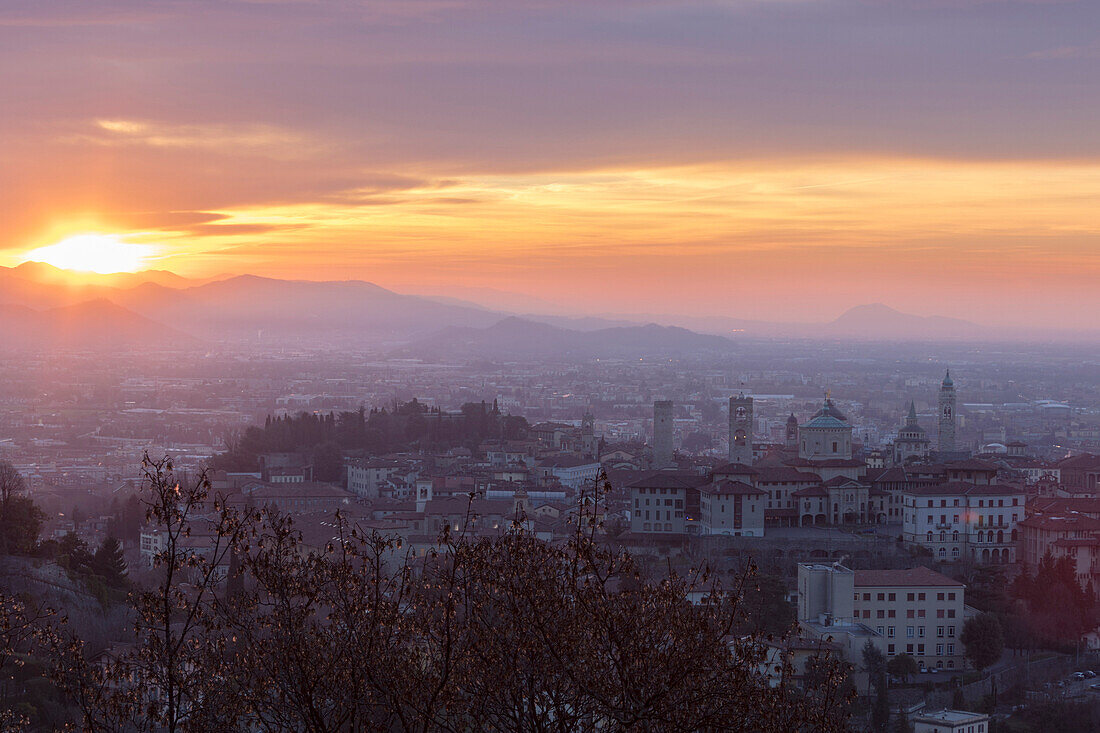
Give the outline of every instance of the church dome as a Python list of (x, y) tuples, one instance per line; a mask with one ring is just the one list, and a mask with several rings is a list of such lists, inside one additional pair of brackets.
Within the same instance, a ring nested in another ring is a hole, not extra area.
[(804, 427), (811, 428), (849, 428), (846, 418), (842, 412), (841, 413), (830, 398), (827, 397), (823, 405)]
[(946, 371), (945, 377), (942, 383), (942, 387), (953, 387), (953, 380), (951, 379), (949, 370)]

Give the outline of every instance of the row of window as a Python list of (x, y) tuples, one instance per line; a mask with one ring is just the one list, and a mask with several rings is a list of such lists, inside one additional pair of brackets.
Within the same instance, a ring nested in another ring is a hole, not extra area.
[[(921, 638), (925, 638), (925, 626), (911, 626), (906, 626), (906, 638), (914, 638), (914, 636)], [(951, 638), (955, 638), (955, 626), (942, 626), (937, 626), (936, 638), (942, 638), (946, 637)], [(886, 627), (886, 636), (894, 639), (896, 627), (891, 625)], [(879, 634), (883, 634), (884, 626), (877, 626), (876, 629)]]
[[(935, 656), (944, 656), (946, 651), (946, 656), (954, 656), (955, 652), (955, 645), (951, 643), (947, 644), (937, 644), (935, 648)], [(925, 644), (907, 644), (905, 653), (914, 656), (925, 656)], [(888, 656), (897, 654), (895, 644), (889, 644), (887, 650)], [(954, 668), (954, 660), (947, 660), (947, 668)], [(936, 665), (942, 668), (944, 663), (940, 660)]]
[[(976, 526), (982, 527), (987, 526), (994, 527), (992, 526), (1006, 527), (1010, 526), (1006, 521), (1003, 515), (998, 515), (995, 523), (993, 517), (989, 517), (990, 521), (985, 523), (985, 515), (978, 515)], [(926, 518), (926, 524), (933, 524), (935, 520), (935, 515), (929, 514)], [(947, 515), (940, 515), (939, 520), (940, 525), (947, 525)], [(960, 523), (960, 515), (952, 515), (952, 524), (956, 524)], [(1018, 520), (1018, 513), (1012, 514), (1011, 522), (1015, 524)], [(914, 521), (911, 517), (909, 521)]]
[[(663, 505), (670, 507), (674, 506), (677, 508), (683, 508), (683, 499), (674, 499), (669, 498), (664, 500)], [(662, 506), (662, 499), (654, 499), (652, 503), (656, 506)], [(640, 505), (638, 498), (634, 498), (634, 506), (636, 510)], [(647, 497), (644, 502), (644, 506), (650, 506), (651, 500)]]
[[(664, 519), (670, 519), (674, 516), (677, 518), (682, 518), (684, 513), (681, 511), (675, 511), (667, 510), (663, 513), (665, 514)], [(635, 518), (643, 518), (643, 510), (635, 510)], [(661, 514), (660, 510), (653, 511), (654, 519), (661, 519)], [(644, 510), (644, 519), (650, 519), (650, 510)]]
[[(906, 618), (912, 619), (917, 618), (926, 618), (926, 609), (907, 609), (906, 614)], [(896, 609), (877, 609), (875, 617), (879, 619), (896, 617)], [(955, 609), (942, 609), (936, 609), (936, 618), (955, 618)], [(862, 609), (862, 618), (867, 619), (871, 618), (871, 609)], [(861, 616), (861, 611), (856, 609), (853, 615), (857, 618)]]
[(650, 531), (661, 532), (659, 531), (669, 532), (673, 531), (671, 523), (656, 523), (652, 524), (646, 521), (643, 525), (643, 531), (649, 532)]
[[(978, 531), (976, 535), (976, 542), (993, 542), (1004, 543), (1004, 530), (998, 530), (995, 536), (994, 531), (990, 530), (987, 532)], [(951, 537), (951, 542), (958, 542), (960, 538), (960, 534), (958, 530), (953, 530)], [(1018, 538), (1017, 529), (1012, 529), (1009, 536), (1011, 542), (1016, 542)], [(926, 542), (934, 542), (934, 534), (931, 530), (926, 533)], [(943, 542), (947, 541), (947, 534), (944, 530), (939, 533), (939, 541)]]
[[(978, 508), (987, 508), (1002, 507), (1006, 506), (1004, 499), (994, 500), (990, 499), (986, 505), (986, 500), (979, 499), (977, 504)], [(939, 507), (948, 507), (947, 499), (940, 499)], [(1012, 498), (1010, 506), (1018, 506), (1019, 498)], [(960, 506), (960, 499), (955, 498), (951, 506), (957, 507)], [(919, 504), (914, 498), (909, 504), (910, 507), (915, 507)], [(930, 508), (935, 506), (934, 501), (929, 499), (926, 506)], [(998, 502), (995, 505), (994, 501)]]
[[(897, 600), (897, 594), (893, 592), (880, 592), (875, 595), (875, 600), (880, 601), (889, 601), (893, 602)], [(927, 596), (926, 592), (910, 592), (905, 595), (908, 602), (921, 601), (925, 601)], [(936, 597), (936, 601), (952, 601), (956, 600), (956, 592), (944, 591), (946, 592), (937, 592)], [(865, 591), (862, 595), (862, 601), (871, 601), (872, 594)], [(856, 593), (854, 597), (854, 601), (861, 601), (861, 593)]]

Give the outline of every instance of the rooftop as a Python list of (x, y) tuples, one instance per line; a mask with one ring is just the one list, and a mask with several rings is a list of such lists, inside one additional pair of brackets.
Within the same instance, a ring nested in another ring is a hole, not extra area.
[(859, 587), (965, 587), (964, 584), (923, 566), (919, 566), (914, 568), (905, 570), (856, 570), (854, 586)]

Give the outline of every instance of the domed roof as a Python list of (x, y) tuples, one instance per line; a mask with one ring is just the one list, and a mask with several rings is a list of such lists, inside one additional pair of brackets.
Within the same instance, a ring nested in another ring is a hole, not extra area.
[(942, 387), (949, 387), (953, 386), (953, 381), (950, 375), (949, 368), (946, 372), (945, 377), (942, 383)]
[(807, 423), (802, 427), (811, 428), (849, 428), (846, 418), (835, 405), (831, 399), (827, 397), (823, 405)]

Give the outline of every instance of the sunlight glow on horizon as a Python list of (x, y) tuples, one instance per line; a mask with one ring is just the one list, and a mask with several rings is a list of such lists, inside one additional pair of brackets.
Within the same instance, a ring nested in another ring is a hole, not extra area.
[(68, 237), (54, 244), (38, 248), (27, 253), (23, 258), (23, 262), (40, 262), (65, 270), (103, 274), (110, 274), (126, 272), (136, 272), (147, 267), (154, 253), (151, 245), (123, 242), (119, 236), (95, 233), (86, 233)]

